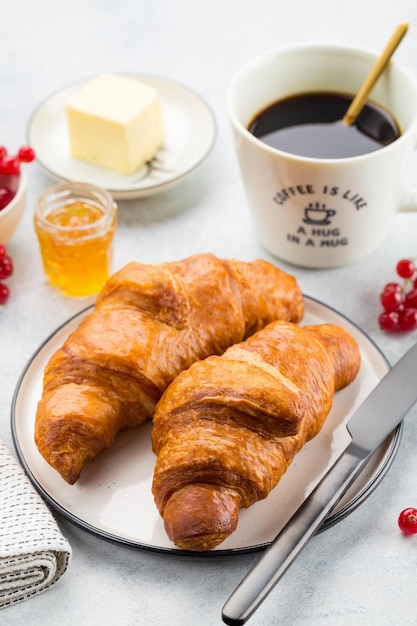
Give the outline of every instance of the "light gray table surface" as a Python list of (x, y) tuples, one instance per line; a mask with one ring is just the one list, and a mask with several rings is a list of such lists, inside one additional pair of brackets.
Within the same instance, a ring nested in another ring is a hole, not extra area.
[[(417, 255), (417, 213), (399, 213), (383, 246), (365, 259), (347, 267), (326, 271), (295, 268), (269, 256), (254, 238), (235, 158), (224, 101), (229, 81), (240, 66), (254, 56), (283, 44), (310, 40), (355, 44), (380, 50), (399, 21), (409, 20), (411, 28), (396, 56), (417, 75), (417, 6), (413, 0), (336, 2), (329, 0), (286, 2), (279, 0), (185, 0), (152, 2), (148, 0), (74, 0), (66, 2), (16, 0), (2, 5), (0, 16), (0, 142), (12, 150), (25, 143), (27, 125), (34, 108), (51, 93), (76, 80), (102, 72), (152, 73), (180, 82), (197, 92), (211, 106), (217, 121), (217, 140), (207, 160), (178, 186), (152, 198), (119, 203), (119, 222), (115, 243), (114, 270), (133, 260), (153, 262), (179, 259), (198, 252), (210, 251), (220, 256), (251, 260), (260, 256), (295, 274), (304, 292), (341, 311), (368, 334), (392, 364), (417, 340), (417, 332), (393, 336), (378, 330), (379, 292), (383, 284), (394, 278), (395, 263), (400, 257)], [(397, 516), (405, 506), (417, 506), (417, 406), (407, 416), (399, 452), (384, 480), (362, 505), (337, 525), (316, 536), (250, 621), (253, 626), (339, 626), (360, 624), (385, 626), (417, 623), (416, 567), (417, 563), (417, 539), (403, 537), (396, 525)], [(71, 567), (51, 590), (0, 612), (1, 625), (101, 625), (213, 626), (221, 624), (221, 605), (259, 555), (247, 554), (219, 560), (179, 559), (115, 545), (87, 533), (58, 515), (59, 525), (74, 549)], [(33, 206), (40, 192), (53, 182), (36, 163), (28, 167), (29, 191), (24, 219), (8, 247), (15, 264), (10, 301), (0, 309), (0, 434), (13, 450), (10, 422), (11, 401), (19, 376), (32, 354), (53, 330), (85, 306), (86, 302), (57, 296), (45, 283), (32, 223)], [(411, 164), (410, 182), (416, 181), (416, 165)]]

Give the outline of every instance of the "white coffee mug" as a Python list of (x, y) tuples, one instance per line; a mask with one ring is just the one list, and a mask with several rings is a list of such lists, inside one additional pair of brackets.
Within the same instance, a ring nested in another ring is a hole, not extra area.
[(394, 61), (390, 62), (372, 92), (370, 99), (390, 112), (400, 127), (401, 136), (392, 143), (373, 152), (354, 157), (333, 159), (309, 158), (284, 152), (268, 145), (248, 131), (248, 125), (257, 114), (273, 103), (293, 95), (312, 92), (332, 92), (353, 95), (357, 92), (379, 55), (366, 50), (332, 45), (311, 44), (293, 46), (269, 52), (244, 66), (231, 81), (227, 96), (227, 106), (233, 132), (235, 147), (256, 235), (261, 244), (273, 255), (292, 264), (314, 268), (327, 268), (341, 266), (360, 259), (380, 246), (388, 234), (393, 215), (399, 210), (416, 210), (417, 195), (405, 189), (406, 172), (417, 141), (417, 82), (410, 72)]

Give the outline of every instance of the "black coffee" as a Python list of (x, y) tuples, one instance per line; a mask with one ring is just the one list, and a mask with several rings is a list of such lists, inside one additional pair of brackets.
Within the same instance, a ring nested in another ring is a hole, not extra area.
[(342, 158), (356, 156), (374, 151), (396, 140), (400, 135), (399, 127), (393, 117), (386, 110), (367, 102), (354, 125), (348, 126), (341, 121), (352, 101), (351, 97), (336, 93), (319, 92), (298, 95), (281, 100), (269, 106), (258, 114), (247, 127), (249, 131), (264, 142), (280, 150), (301, 156), (319, 158)]

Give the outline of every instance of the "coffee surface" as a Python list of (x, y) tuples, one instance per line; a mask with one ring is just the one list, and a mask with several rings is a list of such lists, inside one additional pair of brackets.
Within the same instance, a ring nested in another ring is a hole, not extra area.
[(277, 149), (304, 157), (323, 158), (343, 158), (356, 156), (375, 151), (397, 139), (400, 135), (399, 127), (393, 117), (385, 110), (371, 103), (367, 103), (361, 112), (355, 124), (349, 126), (343, 123), (342, 119), (349, 107), (353, 97), (336, 93), (318, 92), (297, 95), (275, 102), (256, 115), (249, 125), (248, 130), (262, 141)]

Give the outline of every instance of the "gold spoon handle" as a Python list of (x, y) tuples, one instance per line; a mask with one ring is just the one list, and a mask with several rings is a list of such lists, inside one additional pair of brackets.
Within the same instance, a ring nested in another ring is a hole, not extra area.
[(393, 54), (408, 30), (408, 23), (403, 22), (398, 25), (381, 55), (376, 62), (351, 104), (343, 118), (343, 123), (349, 125), (353, 124), (364, 106), (369, 95), (376, 82), (388, 63)]

